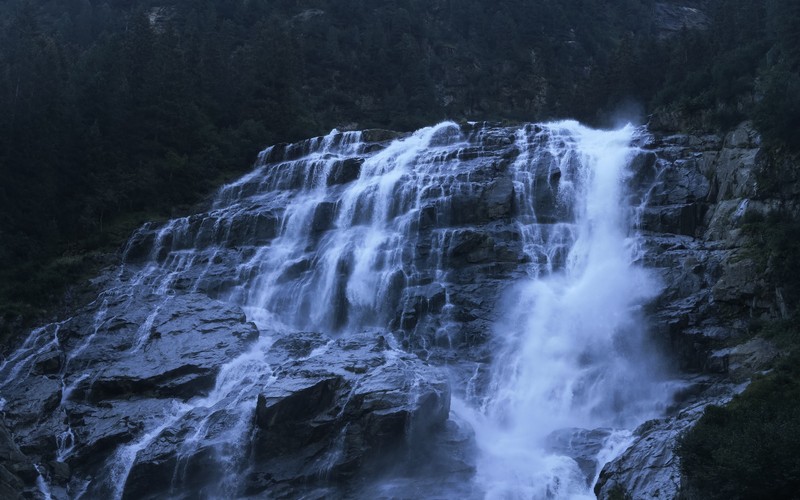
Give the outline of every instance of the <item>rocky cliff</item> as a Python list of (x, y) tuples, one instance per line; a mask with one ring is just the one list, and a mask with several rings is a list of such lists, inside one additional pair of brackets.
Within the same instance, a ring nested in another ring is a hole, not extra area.
[(781, 354), (772, 344), (760, 338), (752, 338), (751, 331), (755, 323), (787, 317), (788, 312), (780, 288), (766, 278), (764, 264), (759, 262), (754, 243), (742, 228), (748, 220), (761, 219), (770, 213), (791, 210), (776, 192), (758, 186), (764, 169), (773, 168), (762, 153), (760, 139), (749, 123), (744, 123), (726, 135), (657, 135), (648, 146), (654, 174), (658, 179), (645, 210), (642, 227), (646, 232), (648, 265), (660, 270), (665, 287), (659, 299), (650, 306), (654, 333), (667, 343), (687, 382), (665, 418), (648, 422), (637, 429), (634, 444), (620, 457), (605, 467), (595, 488), (598, 497), (607, 499), (613, 492), (629, 494), (631, 498), (676, 498), (681, 490), (680, 468), (675, 448), (676, 438), (696, 421), (708, 404), (724, 404), (744, 388), (750, 376), (768, 367)]
[[(0, 366), (3, 415), (10, 434), (3, 427), (2, 484), (9, 494), (139, 498), (175, 495), (359, 496), (375, 491), (375, 477), (427, 479), (450, 492), (471, 480), (475, 467), (471, 433), (450, 419), (451, 392), (460, 399), (479, 398), (489, 390), (489, 369), (497, 345), (498, 301), (510, 284), (526, 276), (556, 272), (567, 259), (571, 210), (562, 197), (573, 181), (574, 157), (561, 157), (551, 129), (533, 125), (511, 128), (480, 124), (443, 124), (409, 136), (380, 131), (342, 133), (265, 150), (255, 171), (221, 190), (205, 212), (138, 230), (123, 251), (123, 263), (96, 280), (98, 298), (62, 321), (38, 328)], [(779, 353), (760, 340), (740, 344), (753, 318), (774, 318), (786, 313), (779, 291), (760, 277), (740, 227), (749, 217), (780, 208), (777, 201), (761, 196), (757, 181), (762, 162), (758, 135), (745, 123), (724, 137), (640, 133), (628, 183), (633, 218), (640, 221), (641, 264), (658, 272), (664, 290), (647, 308), (651, 334), (676, 367), (678, 391), (662, 417), (637, 428), (630, 448), (604, 468), (594, 491), (602, 498), (621, 488), (634, 498), (674, 498), (681, 488), (674, 439), (699, 416), (705, 404), (727, 401), (754, 372)], [(591, 483), (598, 459), (580, 457), (573, 451), (587, 478)], [(608, 435), (580, 431), (586, 450)], [(375, 232), (375, 220), (391, 221)], [(396, 495), (411, 495), (408, 483)]]

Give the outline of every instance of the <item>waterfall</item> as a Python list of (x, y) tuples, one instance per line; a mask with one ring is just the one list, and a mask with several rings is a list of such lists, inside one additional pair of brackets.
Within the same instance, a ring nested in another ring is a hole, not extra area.
[[(299, 143), (266, 148), (252, 173), (220, 189), (206, 212), (140, 228), (124, 248), (123, 263), (96, 301), (73, 318), (33, 331), (24, 345), (0, 366), (0, 388), (12, 390), (42, 376), (41, 360), (56, 351), (62, 359), (50, 374), (60, 395), (54, 427), (58, 460), (81, 462), (87, 434), (82, 416), (121, 411), (129, 421), (98, 470), (72, 478), (72, 495), (130, 497), (138, 463), (161, 473), (170, 494), (233, 496), (242, 494), (242, 479), (252, 465), (253, 410), (261, 391), (280, 382), (280, 374), (269, 362), (273, 343), (301, 332), (321, 332), (333, 339), (355, 333), (388, 339), (389, 349), (406, 350), (450, 373), (455, 396), (452, 419), (474, 430), (478, 451), (473, 489), (488, 498), (564, 498), (588, 496), (601, 466), (623, 449), (633, 427), (662, 411), (666, 395), (656, 353), (649, 351), (642, 306), (658, 294), (659, 285), (642, 265), (636, 210), (646, 199), (646, 188), (634, 184), (629, 164), (638, 152), (633, 143), (643, 131), (630, 126), (610, 132), (592, 130), (570, 121), (514, 127), (446, 122), (406, 135), (382, 131), (338, 132)], [(346, 440), (359, 426), (338, 427), (315, 458), (317, 481), (328, 481), (345, 454)], [(190, 332), (216, 332), (217, 314), (225, 315), (238, 336), (217, 345)], [(170, 353), (163, 335), (177, 330), (190, 348), (191, 364)], [(332, 339), (292, 362), (297, 365), (326, 354)], [(258, 327), (257, 341), (237, 321), (237, 310)], [(334, 418), (341, 418), (355, 387), (352, 386)], [(146, 364), (168, 363), (170, 371), (162, 373)], [(107, 399), (110, 410), (95, 412), (93, 405)], [(353, 365), (353, 374), (369, 369)], [(411, 371), (405, 358), (397, 364)], [(168, 384), (161, 393), (153, 384)]]
[[(628, 168), (635, 151), (631, 143), (636, 130), (630, 126), (611, 132), (592, 130), (570, 121), (546, 125), (546, 142), (516, 161), (517, 178), (527, 179), (531, 167), (548, 170), (547, 180), (557, 176), (556, 198), (572, 216), (543, 230), (536, 220), (533, 198), (523, 198), (525, 249), (531, 256), (529, 277), (508, 293), (502, 306), (504, 318), (494, 328), (501, 345), (491, 370), (492, 382), (479, 411), (463, 408), (474, 426), (483, 455), (479, 461), (478, 480), (489, 498), (595, 498), (590, 489), (602, 464), (624, 448), (630, 427), (661, 413), (665, 399), (664, 380), (653, 352), (648, 352), (641, 307), (660, 292), (659, 283), (638, 262), (641, 257), (635, 217), (625, 186), (633, 174)], [(596, 457), (587, 456), (584, 449), (595, 446)]]

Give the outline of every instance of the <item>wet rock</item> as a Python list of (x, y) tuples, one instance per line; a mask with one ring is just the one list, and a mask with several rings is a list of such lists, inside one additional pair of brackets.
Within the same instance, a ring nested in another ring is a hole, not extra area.
[(451, 265), (458, 266), (456, 265), (472, 264), (486, 260), (491, 257), (494, 246), (494, 241), (488, 234), (473, 230), (462, 230), (454, 233), (453, 237), (450, 243), (450, 249), (449, 254)]
[[(741, 228), (747, 216), (763, 216), (776, 207), (773, 200), (763, 199), (755, 181), (761, 159), (758, 148), (761, 142), (746, 122), (723, 138), (682, 135), (655, 138), (652, 150), (658, 157), (658, 180), (643, 215), (643, 228), (652, 232), (645, 235), (645, 263), (659, 274), (663, 287), (660, 297), (649, 307), (653, 334), (660, 339), (682, 369), (742, 381), (768, 366), (778, 354), (774, 347), (758, 340), (735, 345), (747, 333), (752, 318), (776, 318), (780, 308), (751, 256), (743, 248), (749, 244)], [(678, 498), (681, 486), (678, 459), (674, 449), (678, 436), (695, 422), (709, 402), (724, 404), (735, 390), (729, 389), (726, 397), (715, 393), (719, 384), (697, 385), (688, 399), (676, 400), (677, 415), (651, 422), (637, 430), (635, 442), (624, 454), (603, 469), (595, 490), (599, 498), (609, 498), (612, 492), (623, 492), (633, 498)]]
[(385, 341), (373, 336), (353, 335), (330, 341), (320, 334), (305, 333), (290, 336), (274, 345), (269, 353), (274, 360), (277, 380), (263, 389), (256, 405), (256, 423), (258, 430), (253, 446), (256, 464), (248, 489), (251, 493), (278, 488), (281, 483), (301, 483), (320, 479), (344, 479), (367, 467), (378, 466), (380, 461), (397, 453), (411, 440), (423, 439), (447, 420), (449, 411), (449, 387), (443, 374), (411, 355), (390, 347)]
[(33, 373), (39, 375), (50, 375), (57, 374), (62, 368), (64, 361), (64, 356), (63, 352), (57, 350), (53, 350), (40, 355), (34, 360)]
[(406, 293), (412, 297), (406, 301), (412, 305), (414, 311), (419, 314), (437, 314), (441, 312), (447, 301), (446, 291), (442, 285), (434, 282), (433, 284), (417, 287), (413, 289), (406, 289)]
[(331, 228), (335, 219), (336, 211), (336, 203), (332, 202), (322, 202), (316, 207), (311, 225), (313, 232), (320, 232), (325, 231)]
[(311, 261), (308, 259), (301, 259), (287, 266), (281, 275), (277, 280), (277, 284), (280, 284), (295, 280), (301, 276), (311, 268)]
[(559, 204), (557, 199), (560, 176), (560, 172), (558, 175), (546, 176), (541, 176), (536, 178), (534, 186), (534, 199), (535, 203), (534, 210), (535, 215), (538, 222), (544, 224), (552, 224), (570, 219), (569, 208), (564, 204)]
[(613, 499), (621, 492), (631, 499), (673, 499), (680, 498), (681, 485), (680, 462), (676, 450), (678, 437), (698, 420), (706, 406), (712, 404), (721, 405), (726, 403), (742, 388), (722, 383), (707, 386), (700, 379), (700, 390), (691, 392), (692, 396), (688, 400), (681, 403), (682, 409), (673, 416), (646, 422), (634, 431), (634, 442), (623, 454), (604, 466), (593, 490), (599, 499)]
[(42, 375), (34, 375), (21, 380), (17, 383), (3, 389), (3, 396), (6, 400), (3, 410), (7, 419), (15, 425), (31, 424), (48, 415), (59, 405), (62, 393), (61, 382), (57, 379)]
[(0, 498), (9, 499), (18, 499), (29, 497), (30, 492), (35, 489), (38, 474), (31, 459), (22, 453), (16, 444), (4, 421), (0, 418)]
[[(187, 293), (179, 296), (154, 296), (145, 292), (137, 296), (107, 294), (105, 300), (96, 302), (71, 319), (57, 326), (56, 344), (51, 330), (43, 330), (41, 334), (49, 343), (27, 362), (31, 373), (18, 377), (3, 388), (5, 416), (14, 427), (22, 451), (46, 466), (51, 485), (69, 484), (72, 476), (92, 477), (115, 450), (138, 439), (157, 420), (175, 411), (176, 401), (204, 395), (211, 389), (221, 366), (245, 351), (259, 335), (253, 324), (246, 322), (243, 313), (236, 307), (210, 299), (204, 295)], [(107, 483), (93, 482), (90, 488), (92, 497), (107, 497), (111, 492)], [(59, 451), (69, 451), (65, 463), (55, 460)]]
[(57, 484), (62, 485), (66, 484), (69, 480), (71, 476), (71, 471), (69, 465), (61, 461), (53, 460), (48, 463), (47, 466), (51, 477), (53, 481)]
[(740, 257), (738, 260), (729, 260), (725, 262), (723, 269), (723, 273), (720, 279), (715, 285), (712, 292), (715, 300), (723, 302), (742, 302), (754, 296), (759, 290), (760, 281), (759, 276), (758, 267), (752, 259)]
[(514, 198), (514, 185), (512, 180), (508, 177), (501, 177), (492, 183), (488, 189), (484, 192), (482, 201), (486, 206), (487, 217), (491, 220), (512, 216), (512, 206)]
[(143, 449), (138, 453), (123, 488), (122, 499), (154, 498), (159, 496), (180, 494), (189, 497), (202, 497), (214, 490), (214, 483), (222, 482), (224, 466), (218, 459), (218, 451), (212, 444), (200, 444), (196, 447), (186, 446), (187, 440), (191, 443), (193, 435), (202, 421), (202, 410), (196, 415), (189, 415), (176, 425), (167, 427)]
[[(157, 297), (144, 298), (137, 308), (126, 310), (124, 303), (114, 304), (108, 314), (113, 318), (101, 326), (93, 340), (93, 348), (82, 352), (73, 358), (71, 366), (81, 366), (83, 370), (93, 369), (96, 374), (78, 385), (75, 393), (94, 402), (146, 393), (162, 397), (173, 396), (188, 398), (208, 390), (213, 384), (219, 366), (245, 350), (259, 335), (254, 326), (245, 322), (244, 314), (237, 308), (198, 294), (188, 294), (164, 299)], [(125, 357), (118, 354), (127, 351)]]
[(277, 214), (256, 209), (251, 213), (247, 213), (239, 214), (230, 221), (229, 228), (225, 237), (225, 244), (229, 247), (253, 246), (264, 245), (270, 242), (277, 234), (279, 222)]
[(546, 444), (548, 451), (573, 458), (586, 478), (586, 483), (589, 487), (594, 480), (600, 465), (598, 458), (600, 451), (604, 449), (611, 434), (610, 429), (595, 429), (591, 430), (574, 428), (556, 430), (547, 437)]
[(660, 164), (661, 171), (649, 199), (649, 206), (683, 204), (695, 201), (705, 201), (711, 190), (711, 185), (709, 180), (703, 172), (697, 158), (689, 158), (687, 159), (680, 159), (670, 162), (662, 160)]
[(703, 212), (704, 208), (700, 205), (695, 203), (688, 204), (648, 207), (643, 213), (642, 227), (647, 230), (655, 232), (691, 236), (696, 236), (700, 227), (703, 217)]
[(676, 499), (680, 490), (680, 477), (679, 462), (674, 448), (679, 433), (688, 428), (695, 419), (664, 422), (651, 422), (637, 430), (638, 439), (622, 456), (604, 467), (596, 484), (594, 490), (599, 499), (613, 499), (613, 493), (621, 490), (628, 497), (635, 499)]
[(364, 158), (357, 157), (355, 158), (348, 158), (337, 162), (332, 166), (331, 171), (328, 177), (327, 182), (329, 186), (348, 183), (356, 180), (359, 176), (361, 171), (361, 167), (365, 161)]
[(123, 253), (123, 260), (126, 262), (139, 262), (149, 257), (152, 251), (155, 240), (155, 231), (151, 229), (149, 224), (136, 231), (126, 244)]
[(632, 175), (629, 181), (630, 186), (635, 190), (650, 189), (653, 185), (657, 177), (659, 170), (657, 165), (658, 157), (653, 151), (638, 153), (631, 161), (631, 169)]
[(745, 380), (754, 374), (771, 367), (776, 359), (781, 356), (781, 351), (768, 341), (762, 338), (755, 338), (747, 342), (731, 347), (720, 349), (713, 352), (708, 359), (709, 371), (729, 374), (733, 380)]
[[(376, 470), (413, 440), (427, 440), (434, 430), (442, 427), (449, 414), (449, 387), (443, 374), (411, 355), (395, 350), (381, 335), (352, 335), (334, 340), (321, 334), (297, 332), (275, 340), (266, 355), (273, 371), (254, 381), (257, 392), (242, 401), (249, 401), (253, 413), (238, 414), (234, 408), (219, 405), (208, 408), (197, 406), (162, 430), (137, 454), (124, 488), (123, 498), (159, 497), (174, 492), (195, 496), (236, 496), (268, 493), (272, 497), (295, 496), (304, 491), (369, 470)], [(254, 426), (253, 442), (238, 444), (249, 448), (247, 463), (230, 463), (225, 466), (249, 470), (247, 484), (224, 484), (219, 447), (239, 425)], [(117, 425), (109, 438), (124, 439), (124, 426)], [(99, 495), (109, 491), (109, 485), (99, 484), (90, 492)], [(130, 421), (139, 421), (133, 413)], [(150, 408), (154, 413), (165, 409)], [(199, 431), (203, 439), (196, 440)]]

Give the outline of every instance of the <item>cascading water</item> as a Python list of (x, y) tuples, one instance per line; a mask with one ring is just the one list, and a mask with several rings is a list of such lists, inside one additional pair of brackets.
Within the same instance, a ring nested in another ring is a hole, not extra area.
[[(525, 179), (531, 164), (548, 170), (548, 178), (558, 175), (557, 202), (566, 206), (573, 219), (541, 227), (531, 209), (523, 223), (526, 251), (531, 254), (530, 279), (516, 286), (506, 299), (505, 318), (497, 324), (496, 333), (503, 343), (492, 368), (492, 380), (480, 412), (464, 409), (474, 426), (483, 455), (478, 464), (478, 482), (490, 498), (595, 498), (590, 488), (603, 463), (625, 448), (626, 430), (663, 410), (667, 392), (654, 354), (646, 349), (641, 306), (658, 295), (659, 285), (649, 273), (635, 262), (641, 257), (633, 210), (625, 187), (632, 174), (628, 169), (634, 151), (630, 144), (636, 131), (630, 126), (614, 132), (593, 131), (573, 122), (562, 122), (546, 126), (546, 145), (517, 160), (518, 177)], [(595, 462), (581, 469), (578, 459), (582, 447), (591, 448), (594, 439), (597, 457), (580, 457)], [(574, 449), (558, 445), (558, 441), (573, 442)], [(532, 208), (534, 199), (520, 200)]]
[[(157, 472), (166, 484), (161, 493), (224, 497), (243, 495), (241, 478), (253, 473), (253, 409), (264, 388), (282, 383), (270, 360), (273, 343), (308, 330), (335, 336), (369, 331), (389, 338), (387, 350), (404, 348), (452, 371), (455, 419), (472, 425), (480, 451), (474, 485), (477, 495), (493, 498), (563, 498), (587, 495), (602, 463), (625, 443), (625, 430), (657, 412), (666, 394), (660, 394), (653, 353), (647, 352), (640, 306), (657, 294), (658, 286), (639, 265), (634, 208), (644, 200), (642, 189), (627, 190), (634, 128), (611, 132), (592, 131), (573, 122), (506, 128), (447, 122), (399, 138), (380, 131), (346, 132), (264, 150), (254, 172), (221, 189), (207, 213), (172, 220), (159, 228), (146, 225), (134, 235), (124, 251), (125, 264), (84, 316), (34, 331), (24, 345), (0, 367), (0, 387), (26, 391), (25, 384), (45, 384), (42, 373), (58, 381), (44, 389), (59, 391), (52, 432), (58, 440), (57, 460), (80, 464), (97, 449), (107, 454), (101, 466), (73, 476), (66, 496), (136, 496), (137, 480)], [(358, 426), (347, 423), (333, 429), (312, 461), (315, 481), (328, 481), (348, 458)], [(113, 449), (92, 443), (92, 430), (78, 427), (107, 409), (125, 412), (125, 425), (112, 433)], [(342, 401), (325, 419), (343, 419), (362, 382), (342, 389)], [(409, 373), (412, 391), (423, 391), (407, 359), (387, 353), (382, 360)], [(312, 362), (336, 347), (332, 339), (291, 361), (295, 365)], [(240, 307), (259, 330), (258, 341), (237, 321), (234, 307)], [(63, 358), (50, 372), (41, 360), (55, 352)], [(370, 368), (357, 363), (344, 369), (357, 375)], [(170, 337), (183, 351), (170, 357)], [(412, 406), (421, 398), (416, 392), (407, 396)], [(166, 365), (162, 372), (147, 363)], [(235, 338), (221, 337), (233, 328)]]

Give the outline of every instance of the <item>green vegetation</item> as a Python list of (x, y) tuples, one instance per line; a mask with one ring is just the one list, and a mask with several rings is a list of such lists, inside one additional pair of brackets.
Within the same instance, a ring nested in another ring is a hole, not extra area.
[[(751, 221), (744, 225), (744, 229), (750, 240), (750, 248), (749, 253), (753, 255), (767, 281), (781, 286), (783, 300), (792, 306), (800, 304), (800, 273), (797, 272), (800, 267), (800, 239), (796, 236), (800, 235), (800, 222), (785, 213), (775, 212), (769, 214), (762, 220)], [(776, 185), (779, 180), (776, 179), (771, 182)], [(773, 175), (780, 175), (780, 172), (773, 172)], [(770, 182), (764, 178), (765, 184)]]
[(704, 10), (703, 29), (688, 29), (666, 36), (663, 13), (655, 0), (527, 2), (519, 0), (104, 0), (9, 0), (0, 4), (0, 325), (24, 312), (50, 307), (77, 270), (55, 264), (91, 252), (118, 248), (133, 222), (184, 213), (222, 182), (248, 169), (257, 151), (266, 145), (324, 133), (334, 127), (411, 129), (443, 119), (534, 120), (569, 117), (608, 126), (618, 118), (655, 114), (654, 125), (677, 128), (724, 128), (744, 118), (753, 118), (769, 143), (782, 148), (799, 146), (800, 8), (793, 0), (711, 0), (681, 3)]
[(769, 340), (786, 353), (768, 374), (759, 377), (740, 395), (724, 408), (713, 406), (707, 408), (697, 425), (683, 436), (678, 449), (683, 474), (687, 479), (685, 497), (690, 498), (717, 499), (797, 498), (800, 491), (800, 367), (800, 317), (797, 312), (800, 301), (800, 242), (796, 239), (800, 231), (800, 222), (779, 214), (771, 214), (764, 218), (753, 218), (744, 225), (752, 244), (750, 253), (755, 256), (768, 281), (781, 287), (784, 302), (795, 312), (793, 316), (761, 325), (757, 334)]
[[(696, 426), (683, 436), (679, 446), (682, 471), (689, 481), (685, 493), (688, 498), (718, 499), (722, 500), (774, 498), (790, 499), (797, 498), (800, 487), (800, 408), (800, 352), (796, 351), (781, 361), (771, 373), (756, 380), (726, 407), (709, 406)], [(795, 330), (793, 336), (800, 333)]]
[(632, 500), (631, 496), (627, 492), (623, 486), (617, 484), (610, 490), (608, 496), (608, 500)]

